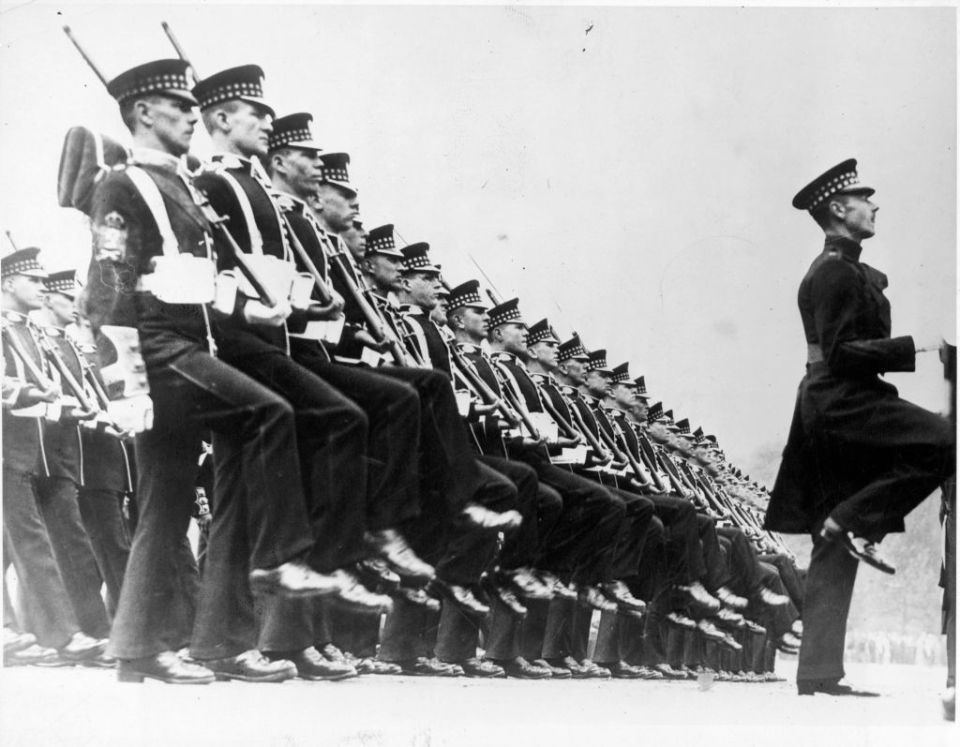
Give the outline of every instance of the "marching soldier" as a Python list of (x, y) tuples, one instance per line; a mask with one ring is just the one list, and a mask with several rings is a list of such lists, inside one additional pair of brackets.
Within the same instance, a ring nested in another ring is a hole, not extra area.
[[(405, 549), (397, 553), (401, 538), (392, 534), (393, 527), (377, 528), (378, 538), (365, 533), (368, 509), (382, 497), (369, 491), (367, 419), (362, 410), (316, 374), (294, 361), (288, 353), (288, 334), (305, 334), (312, 323), (340, 315), (340, 303), (304, 302), (279, 326), (257, 325), (235, 317), (218, 321), (215, 333), (221, 357), (282, 396), (293, 405), (297, 414), (297, 445), (309, 486), (314, 532), (325, 551), (322, 567), (344, 579), (339, 601), (378, 614), (390, 600), (369, 593), (347, 567), (369, 556), (368, 542), (372, 542), (408, 574), (426, 573), (428, 568)], [(230, 217), (228, 228), (252, 267), (258, 268), (264, 278), (280, 277), (276, 293), (287, 296), (295, 266), (283, 216), (272, 195), (272, 186), (258, 159), (267, 153), (274, 112), (263, 99), (262, 72), (258, 66), (248, 65), (223, 71), (200, 82), (194, 89), (215, 148), (214, 162), (195, 180), (218, 212)], [(246, 585), (243, 570), (236, 568), (234, 547), (246, 541), (229, 535), (231, 531), (245, 531), (244, 522), (225, 517), (228, 506), (214, 507), (213, 536), (228, 531), (222, 555), (204, 581), (217, 602), (204, 609), (215, 634), (192, 643), (195, 659), (221, 658), (227, 644), (235, 656), (250, 648), (255, 638), (255, 622), (249, 593), (244, 599), (247, 632), (235, 644), (230, 640), (239, 633), (223, 610), (234, 608)], [(326, 664), (302, 649), (292, 657), (301, 672), (319, 677)], [(217, 459), (218, 480), (228, 480), (238, 466)], [(296, 649), (274, 637), (262, 643), (272, 652)], [(246, 315), (255, 320), (254, 309), (263, 305), (257, 298), (242, 297)], [(233, 579), (234, 594), (226, 594), (231, 585), (218, 578), (220, 572)], [(282, 609), (301, 606), (304, 602), (282, 602)], [(236, 271), (236, 263), (220, 261), (224, 269)], [(340, 663), (334, 662), (332, 675), (342, 674)], [(270, 617), (288, 613), (276, 611)]]
[(217, 485), (218, 492), (240, 485), (256, 500), (246, 521), (256, 532), (250, 543), (251, 584), (264, 593), (311, 595), (336, 593), (341, 583), (309, 567), (313, 547), (295, 443), (294, 413), (289, 403), (215, 357), (210, 320), (213, 292), (212, 225), (200, 207), (183, 163), (198, 116), (182, 60), (161, 60), (134, 67), (110, 81), (107, 91), (118, 101), (121, 117), (133, 136), (132, 158), (125, 169), (111, 171), (96, 187), (92, 208), (93, 255), (87, 284), (87, 314), (97, 334), (108, 324), (132, 327), (139, 333), (154, 409), (153, 428), (138, 435), (138, 522), (110, 645), (110, 653), (120, 659), (118, 674), (121, 681), (141, 682), (148, 677), (175, 684), (207, 684), (216, 678), (210, 669), (181, 660), (174, 651), (189, 640), (190, 624), (177, 613), (190, 604), (179, 587), (173, 553), (187, 529), (194, 497), (196, 465), (206, 428), (223, 435), (219, 457), (239, 465), (234, 485)]
[[(78, 491), (79, 507), (106, 590), (106, 602), (111, 618), (115, 615), (130, 549), (130, 535), (123, 513), (125, 504), (129, 512), (133, 499), (135, 466), (132, 441), (102, 428), (81, 428), (83, 482)], [(81, 355), (86, 373), (103, 391), (104, 385), (92, 339), (87, 339), (89, 328), (76, 318), (77, 290), (76, 271), (69, 270), (50, 275), (46, 281), (47, 299), (58, 299), (50, 306)]]
[[(71, 396), (74, 406), (65, 409), (60, 421), (45, 426), (43, 443), (45, 458), (36, 484), (38, 505), (44, 517), (62, 576), (82, 629), (92, 637), (106, 639), (110, 634), (110, 621), (101, 594), (102, 578), (90, 536), (81, 515), (78, 491), (85, 484), (80, 422), (85, 422), (96, 415), (95, 401), (88, 412), (78, 398), (86, 396), (93, 400), (83, 369), (82, 355), (67, 336), (66, 327), (74, 321), (74, 273), (46, 278), (42, 308), (32, 312), (31, 317), (41, 329), (40, 340), (45, 353), (63, 369), (54, 366), (51, 372), (63, 392)], [(66, 380), (69, 376), (81, 391), (73, 391)]]
[(911, 336), (891, 337), (890, 305), (883, 292), (889, 282), (886, 275), (861, 261), (862, 241), (874, 236), (877, 207), (870, 199), (875, 190), (860, 183), (855, 159), (849, 159), (825, 172), (797, 193), (792, 206), (809, 213), (826, 235), (824, 247), (801, 282), (798, 301), (808, 348), (807, 374), (801, 382), (793, 421), (763, 526), (782, 532), (811, 532), (814, 542), (804, 600), (804, 630), (797, 676), (798, 694), (872, 695), (841, 683), (846, 620), (858, 565), (861, 560), (888, 573), (894, 572), (877, 547), (887, 533), (904, 531), (904, 517), (955, 471), (954, 432), (945, 420), (898, 397), (896, 388), (878, 378), (885, 372), (914, 370), (916, 352), (939, 349), (939, 344), (917, 345)]
[[(16, 570), (29, 619), (18, 626), (26, 633), (32, 634), (40, 648), (26, 637), (13, 646), (8, 663), (53, 661), (59, 657), (68, 662), (91, 660), (103, 654), (105, 641), (93, 639), (81, 632), (70, 597), (62, 579), (43, 514), (39, 510), (33, 482), (46, 458), (43, 441), (44, 424), (58, 420), (62, 411), (60, 390), (50, 378), (50, 364), (41, 352), (37, 329), (29, 322), (28, 313), (41, 308), (46, 274), (37, 259), (38, 249), (28, 247), (0, 259), (5, 369), (3, 387), (3, 495), (4, 571), (10, 561)], [(4, 601), (5, 629), (12, 616), (5, 586)]]

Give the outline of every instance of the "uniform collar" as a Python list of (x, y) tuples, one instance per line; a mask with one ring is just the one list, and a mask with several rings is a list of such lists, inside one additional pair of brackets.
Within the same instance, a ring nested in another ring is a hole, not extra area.
[(184, 157), (178, 157), (166, 152), (151, 148), (141, 147), (131, 147), (131, 156), (129, 163), (133, 165), (145, 165), (154, 166), (166, 169), (186, 172), (186, 162)]
[(420, 307), (414, 304), (403, 303), (400, 307), (401, 312), (407, 315), (418, 316), (424, 316), (424, 310)]
[(252, 159), (231, 153), (218, 153), (212, 156), (213, 162), (217, 163), (228, 169), (241, 169), (248, 173), (252, 173), (253, 164)]
[(29, 319), (28, 315), (12, 310), (3, 310), (2, 313), (3, 318), (12, 323), (17, 324), (25, 324)]
[(470, 342), (462, 341), (458, 341), (457, 344), (458, 348), (463, 351), (469, 353), (475, 353), (482, 352), (481, 345)]
[(505, 362), (516, 363), (520, 361), (517, 356), (506, 351), (497, 351), (492, 353), (491, 357), (496, 361), (501, 362)]
[(836, 252), (849, 261), (858, 262), (862, 251), (862, 245), (846, 237), (840, 236), (828, 236), (825, 241), (824, 252)]

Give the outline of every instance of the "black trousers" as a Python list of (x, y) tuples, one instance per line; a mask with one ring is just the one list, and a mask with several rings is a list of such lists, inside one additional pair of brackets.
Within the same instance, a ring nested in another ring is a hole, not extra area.
[(107, 638), (110, 632), (110, 621), (101, 593), (102, 581), (91, 542), (81, 518), (77, 487), (73, 480), (63, 477), (43, 477), (36, 480), (37, 503), (44, 520), (63, 583), (69, 595), (81, 630), (94, 638)]
[(538, 568), (570, 577), (577, 584), (593, 584), (612, 579), (611, 572), (615, 556), (615, 545), (626, 510), (625, 502), (602, 487), (565, 469), (550, 464), (546, 457), (524, 450), (518, 450), (514, 456), (535, 469), (539, 480), (559, 493), (563, 502), (563, 509), (546, 541), (546, 546), (536, 564)]
[(753, 546), (739, 527), (725, 526), (717, 526), (716, 531), (720, 543), (728, 549), (725, 555), (729, 578), (727, 585), (738, 594), (749, 598), (755, 596), (759, 592), (761, 585), (761, 580), (758, 556)]
[(650, 495), (650, 499), (654, 505), (656, 516), (661, 520), (665, 533), (666, 566), (673, 583), (688, 584), (703, 577), (706, 572), (700, 540), (700, 530), (696, 510), (692, 503), (687, 499), (669, 495)]
[(702, 552), (704, 572), (700, 579), (709, 591), (714, 592), (721, 586), (728, 585), (731, 580), (730, 572), (720, 553), (716, 521), (707, 515), (697, 513), (697, 520), (698, 532)]
[[(22, 598), (30, 610), (30, 621), (20, 620), (20, 628), (35, 635), (42, 646), (63, 647), (72, 635), (80, 630), (72, 604), (60, 574), (45, 523), (36, 502), (32, 474), (12, 469), (5, 461), (3, 468), (3, 519), (5, 572), (8, 558), (17, 572)], [(4, 595), (5, 607), (9, 607), (9, 599)]]
[[(221, 495), (249, 496), (246, 521), (250, 546), (248, 558), (251, 567), (270, 568), (306, 553), (313, 545), (296, 447), (294, 412), (288, 402), (227, 364), (210, 356), (197, 344), (179, 346), (175, 353), (160, 361), (145, 357), (155, 413), (154, 429), (137, 437), (139, 518), (109, 649), (111, 654), (122, 659), (141, 658), (165, 650), (182, 622), (175, 619), (176, 610), (189, 609), (189, 600), (182, 599), (186, 590), (177, 560), (178, 546), (184, 541), (194, 499), (194, 483), (201, 440), (207, 428), (222, 437), (220, 457), (242, 465), (225, 484), (217, 482), (214, 504), (227, 505)], [(229, 453), (239, 451), (239, 459)]]
[(506, 570), (532, 565), (540, 542), (541, 531), (552, 529), (552, 522), (545, 527), (541, 524), (541, 508), (545, 502), (549, 506), (552, 497), (541, 492), (536, 473), (529, 465), (495, 456), (483, 455), (478, 458), (480, 462), (508, 479), (516, 489), (517, 494), (515, 504), (510, 507), (519, 511), (523, 518), (520, 528), (505, 537), (499, 560), (499, 566)]
[(847, 619), (859, 562), (848, 553), (839, 542), (832, 542), (822, 539), (817, 530), (813, 535), (813, 548), (807, 575), (804, 598), (803, 632), (797, 674), (797, 680), (837, 680), (844, 676), (843, 660)]
[[(756, 620), (766, 628), (771, 639), (775, 640), (791, 630), (793, 624), (800, 616), (792, 603), (771, 607), (760, 603), (756, 600), (752, 600), (746, 611), (747, 615)], [(758, 575), (760, 583), (774, 592), (780, 594), (786, 593), (782, 579), (776, 567), (761, 561), (758, 565)]]
[(112, 490), (80, 487), (78, 493), (78, 503), (82, 520), (88, 534), (99, 571), (105, 585), (107, 610), (111, 617), (115, 615), (122, 587), (123, 580), (130, 550), (130, 537), (122, 513), (123, 494)]
[(760, 561), (774, 566), (778, 572), (784, 587), (798, 613), (802, 615), (805, 579), (793, 560), (789, 556), (782, 554), (761, 554), (756, 557)]
[[(456, 662), (475, 656), (479, 633), (477, 625), (444, 599), (439, 618), (426, 614), (420, 609), (404, 604), (395, 604), (393, 611), (386, 616), (382, 640), (381, 658), (387, 661), (402, 661), (433, 653), (445, 661)], [(467, 526), (462, 518), (437, 512), (420, 518), (414, 531), (410, 532), (414, 547), (424, 559), (435, 564), (438, 578), (446, 582), (468, 587), (477, 583), (483, 570), (493, 563), (497, 541), (496, 536)], [(480, 481), (472, 500), (495, 511), (506, 511), (517, 506), (517, 487), (503, 475), (483, 462), (478, 462)]]
[[(368, 416), (372, 441), (369, 450), (373, 464), (381, 467), (379, 480), (374, 476), (370, 477), (372, 494), (377, 496), (377, 487), (397, 496), (396, 502), (380, 498), (371, 507), (376, 513), (370, 519), (371, 528), (395, 527), (414, 517), (417, 500), (399, 500), (412, 489), (434, 489), (433, 497), (442, 501), (442, 505), (434, 506), (450, 515), (459, 512), (477, 489), (479, 475), (465, 425), (460, 416), (449, 379), (442, 373), (427, 369), (385, 366), (375, 369), (348, 366), (328, 361), (325, 353), (316, 343), (295, 339), (290, 342), (294, 359), (307, 367), (361, 407)], [(428, 511), (425, 496), (419, 496), (420, 512)], [(386, 512), (386, 507), (396, 503), (398, 511)]]

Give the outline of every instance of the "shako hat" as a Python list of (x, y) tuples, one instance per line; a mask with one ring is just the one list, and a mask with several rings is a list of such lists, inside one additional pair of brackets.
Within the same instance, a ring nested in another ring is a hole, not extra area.
[(3, 279), (14, 275), (23, 275), (31, 277), (44, 279), (49, 276), (37, 259), (40, 249), (36, 247), (28, 247), (3, 256), (0, 262), (0, 273)]
[(562, 362), (574, 359), (586, 362), (589, 360), (589, 355), (578, 334), (574, 333), (570, 339), (561, 343), (558, 349), (558, 362)]
[(643, 399), (650, 399), (647, 390), (645, 382), (645, 377), (641, 375), (634, 380), (637, 389), (636, 394), (637, 397)]
[(547, 319), (541, 319), (529, 327), (527, 345), (531, 346), (537, 343), (546, 342), (551, 342), (559, 345), (560, 341), (555, 332), (550, 325)]
[(273, 130), (269, 138), (269, 151), (285, 147), (292, 147), (315, 151), (322, 151), (321, 145), (314, 138), (311, 127), (314, 118), (310, 113), (300, 112), (276, 118), (273, 123)]
[(609, 367), (606, 358), (606, 349), (597, 349), (588, 354), (587, 370), (606, 375), (612, 376), (613, 372)]
[(612, 381), (617, 384), (633, 388), (636, 388), (636, 383), (630, 379), (628, 362), (620, 364), (612, 369)]
[(107, 92), (120, 104), (134, 97), (152, 94), (160, 94), (179, 99), (193, 105), (199, 104), (191, 91), (187, 75), (188, 63), (179, 59), (163, 59), (142, 64), (125, 71), (107, 83)]
[(513, 298), (492, 308), (489, 312), (491, 329), (506, 324), (517, 324), (526, 327), (518, 306), (519, 302), (519, 298)]
[(394, 233), (394, 224), (386, 224), (372, 229), (367, 232), (366, 256), (377, 254), (393, 258), (402, 260), (404, 256), (402, 252), (396, 248)]
[(648, 408), (647, 417), (647, 422), (650, 423), (656, 422), (662, 418), (664, 412), (662, 402), (656, 402)]
[(425, 242), (418, 242), (402, 248), (403, 263), (401, 272), (405, 273), (414, 272), (419, 272), (439, 275), (440, 271), (439, 267), (434, 265), (429, 256), (429, 244)]
[(350, 158), (349, 154), (342, 152), (322, 153), (321, 160), (323, 165), (322, 174), (323, 182), (332, 184), (349, 193), (356, 195), (357, 191), (355, 187), (350, 184), (348, 169)]
[(489, 308), (484, 302), (479, 291), (480, 283), (476, 280), (469, 280), (451, 289), (448, 301), (448, 312), (460, 308), (468, 307), (488, 312)]
[(202, 110), (226, 101), (240, 100), (251, 104), (265, 111), (275, 117), (275, 110), (265, 101), (263, 92), (264, 72), (258, 65), (248, 64), (224, 70), (204, 79), (194, 87), (192, 92)]
[(44, 281), (44, 285), (47, 291), (53, 293), (59, 293), (71, 299), (75, 299), (78, 289), (76, 278), (76, 270), (65, 270), (49, 274)]

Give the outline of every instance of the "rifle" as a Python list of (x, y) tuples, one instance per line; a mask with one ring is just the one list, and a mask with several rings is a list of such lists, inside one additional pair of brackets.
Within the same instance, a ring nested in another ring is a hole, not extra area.
[[(28, 376), (33, 379), (35, 385), (44, 392), (50, 392), (58, 389), (57, 385), (44, 373), (17, 336), (9, 331), (9, 324), (5, 318), (0, 317), (2, 337), (5, 344), (22, 364)], [(55, 422), (59, 419), (59, 406), (55, 409), (47, 409), (44, 414), (45, 419)]]
[[(36, 335), (41, 351), (55, 369), (73, 397), (79, 402), (82, 409), (82, 413), (73, 417), (79, 420), (89, 420), (96, 417), (99, 425), (106, 434), (118, 438), (123, 438), (131, 435), (106, 416), (106, 403), (102, 408), (99, 402), (91, 401), (82, 382), (86, 378), (81, 374), (81, 380), (77, 379), (69, 368), (60, 351), (43, 329), (38, 329)], [(76, 352), (82, 373), (85, 365), (82, 354)]]

